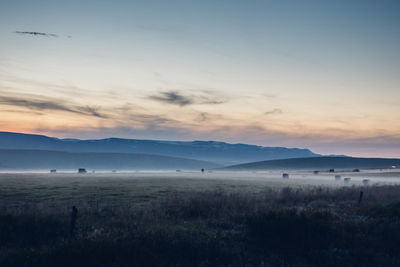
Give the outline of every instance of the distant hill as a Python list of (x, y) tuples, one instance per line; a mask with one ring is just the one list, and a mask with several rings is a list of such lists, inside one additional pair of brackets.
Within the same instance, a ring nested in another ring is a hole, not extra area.
[(194, 141), (190, 142), (176, 141), (145, 140), (129, 139), (111, 138), (96, 140), (62, 139), (54, 138), (41, 135), (36, 135), (6, 132), (0, 132), (0, 149), (24, 149), (45, 150), (75, 152), (96, 152), (129, 153), (139, 153), (187, 158), (214, 162), (226, 165), (248, 162), (264, 160), (320, 156), (307, 149), (276, 147), (265, 147), (253, 145), (241, 144), (231, 144), (222, 142), (208, 141)]
[(308, 169), (313, 170), (328, 170), (332, 168), (337, 169), (352, 169), (356, 168), (360, 169), (364, 168), (391, 168), (392, 166), (396, 166), (400, 168), (400, 159), (372, 158), (339, 157), (311, 157), (307, 158), (286, 159), (278, 160), (274, 160), (254, 162), (245, 164), (242, 164), (221, 168), (221, 170), (294, 170)]
[(95, 153), (97, 152), (81, 153), (56, 151), (36, 150), (6, 150), (0, 149), (0, 170), (34, 170), (53, 169), (76, 170), (79, 168), (86, 168), (92, 170), (174, 170), (178, 169), (187, 170), (199, 170), (203, 168), (207, 169), (220, 167), (221, 165), (204, 161), (195, 160), (173, 157), (155, 155), (143, 154), (115, 153)]

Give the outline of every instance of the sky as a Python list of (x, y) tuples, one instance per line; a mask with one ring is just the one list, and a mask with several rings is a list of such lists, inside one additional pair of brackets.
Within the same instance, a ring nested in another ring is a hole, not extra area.
[(400, 157), (400, 15), (400, 1), (337, 0), (333, 1), (260, 1), (256, 0), (240, 1), (233, 0), (171, 1), (75, 1), (37, 1), (1, 0), (0, 5), (0, 131), (7, 131), (42, 134), (63, 138), (79, 138), (88, 139), (112, 137), (172, 140), (211, 140), (262, 145), (308, 148), (317, 153), (328, 154), (341, 154), (366, 157)]

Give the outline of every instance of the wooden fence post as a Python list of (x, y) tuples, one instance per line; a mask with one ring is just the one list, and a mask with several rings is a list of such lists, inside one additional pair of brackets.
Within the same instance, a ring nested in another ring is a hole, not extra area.
[(363, 191), (360, 191), (359, 199), (358, 204), (360, 206), (362, 201), (363, 195)]
[(77, 215), (78, 211), (76, 207), (74, 205), (72, 208), (71, 218), (70, 227), (70, 237), (74, 237), (76, 224)]

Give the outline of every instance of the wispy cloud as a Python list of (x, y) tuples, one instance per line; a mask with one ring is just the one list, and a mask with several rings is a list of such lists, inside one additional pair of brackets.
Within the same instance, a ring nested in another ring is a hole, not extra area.
[(203, 122), (209, 120), (209, 116), (208, 113), (205, 112), (201, 112), (196, 119), (198, 121), (199, 121)]
[(96, 107), (86, 106), (84, 107), (78, 107), (77, 110), (87, 115), (89, 115), (100, 118), (106, 118), (109, 117), (103, 114), (99, 113), (100, 107)]
[(269, 99), (276, 98), (277, 98), (277, 95), (275, 94), (262, 94), (263, 97), (264, 95), (264, 97)]
[(222, 119), (224, 117), (220, 114), (211, 113), (205, 112), (200, 112), (194, 119), (194, 121), (199, 122), (208, 122)]
[(60, 111), (67, 112), (89, 116), (92, 116), (102, 118), (107, 118), (107, 116), (99, 113), (99, 107), (82, 106), (71, 104), (65, 104), (65, 101), (57, 99), (52, 99), (40, 97), (28, 97), (24, 98), (11, 96), (0, 96), (0, 105), (12, 106), (21, 107), (30, 110), (36, 110), (43, 111), (41, 110)]
[(41, 116), (39, 115), (43, 115), (45, 114), (39, 111), (25, 110), (9, 109), (0, 109), (0, 112), (9, 113), (16, 113), (32, 115), (36, 115)]
[(23, 35), (30, 35), (37, 36), (54, 37), (60, 37), (57, 34), (41, 32), (31, 31), (15, 31), (15, 33)]
[(29, 109), (42, 110), (56, 110), (72, 112), (77, 112), (65, 106), (48, 100), (38, 99), (23, 99), (15, 97), (0, 96), (0, 104), (5, 105), (18, 106), (25, 107)]
[(281, 109), (277, 108), (270, 110), (264, 113), (266, 115), (271, 115), (282, 114), (283, 112)]
[(180, 106), (184, 106), (189, 105), (194, 103), (192, 99), (183, 95), (178, 92), (174, 91), (168, 91), (166, 92), (161, 92), (157, 95), (155, 95), (149, 96), (150, 99), (166, 103), (171, 104), (179, 105)]
[(156, 95), (152, 95), (147, 98), (166, 103), (175, 105), (184, 106), (195, 104), (221, 104), (226, 102), (226, 100), (221, 99), (212, 95), (208, 92), (203, 91), (201, 94), (193, 95), (195, 94), (187, 95), (177, 91), (164, 91), (166, 92), (161, 92)]

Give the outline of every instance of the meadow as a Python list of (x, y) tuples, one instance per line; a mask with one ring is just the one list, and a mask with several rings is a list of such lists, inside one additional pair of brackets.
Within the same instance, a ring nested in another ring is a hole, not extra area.
[[(281, 179), (282, 172), (164, 172), (94, 173), (81, 174), (69, 173), (0, 173), (0, 266), (245, 266), (400, 266), (400, 173), (393, 170), (363, 170), (359, 173), (341, 172), (342, 180), (335, 181), (333, 173), (323, 172), (315, 175), (310, 171), (289, 172), (290, 179)], [(71, 206), (77, 207), (76, 222), (71, 226)], [(349, 185), (343, 182), (344, 177), (352, 177)], [(370, 179), (370, 185), (366, 186), (361, 181), (366, 178)], [(360, 202), (360, 191), (364, 194)]]

